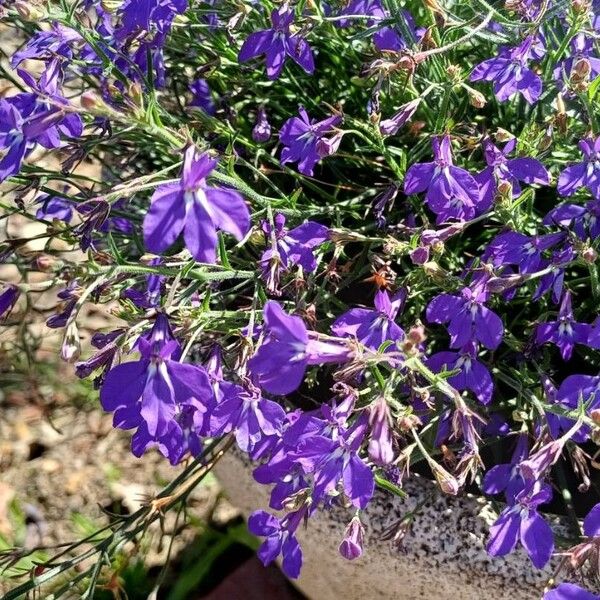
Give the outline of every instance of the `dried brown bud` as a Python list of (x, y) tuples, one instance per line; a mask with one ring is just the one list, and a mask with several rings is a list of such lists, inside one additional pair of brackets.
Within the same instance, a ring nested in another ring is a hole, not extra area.
[(468, 91), (469, 101), (472, 106), (476, 108), (483, 108), (486, 104), (486, 100), (484, 95), (480, 92), (472, 88), (468, 87), (467, 89)]
[(33, 22), (43, 19), (46, 15), (45, 11), (38, 1), (34, 0), (16, 0), (14, 4), (14, 8), (22, 19), (26, 21)]
[(421, 344), (426, 340), (426, 336), (424, 328), (422, 325), (418, 325), (411, 328), (408, 332), (407, 337), (412, 343), (416, 345)]
[(598, 257), (598, 253), (593, 248), (589, 247), (583, 251), (581, 255), (584, 260), (588, 263), (593, 265), (596, 261)]
[(434, 253), (439, 255), (443, 254), (443, 253), (445, 249), (445, 245), (443, 241), (438, 239), (434, 241), (433, 241), (431, 245), (431, 248)]
[(495, 136), (498, 142), (506, 142), (513, 139), (514, 137), (511, 133), (506, 130), (502, 128), (498, 128), (496, 131)]
[(96, 110), (102, 107), (104, 104), (103, 100), (98, 96), (96, 92), (90, 91), (85, 91), (80, 97), (80, 102), (82, 107), (87, 110)]
[(553, 133), (554, 129), (552, 125), (549, 125), (544, 135), (540, 141), (538, 145), (538, 149), (543, 152), (549, 148), (552, 143), (553, 137)]
[(570, 78), (571, 83), (576, 84), (583, 82), (588, 80), (591, 70), (591, 66), (589, 60), (586, 58), (580, 58), (575, 64), (572, 70)]
[(497, 190), (498, 196), (500, 200), (504, 200), (509, 201), (512, 199), (512, 193), (513, 189), (511, 183), (505, 180), (503, 180), (498, 183)]
[(591, 7), (591, 4), (589, 0), (572, 0), (572, 4), (571, 4), (574, 15), (584, 15), (588, 13)]
[(407, 414), (398, 418), (397, 422), (397, 426), (400, 431), (405, 432), (409, 431), (415, 427), (419, 427), (422, 423), (420, 419), (417, 415), (413, 414)]
[(421, 39), (420, 45), (423, 50), (435, 49), (438, 45), (435, 40), (432, 34), (432, 28), (431, 26), (426, 29), (425, 33)]
[(43, 272), (49, 272), (53, 269), (57, 262), (55, 258), (49, 255), (45, 254), (40, 254), (35, 258), (33, 266), (36, 269)]

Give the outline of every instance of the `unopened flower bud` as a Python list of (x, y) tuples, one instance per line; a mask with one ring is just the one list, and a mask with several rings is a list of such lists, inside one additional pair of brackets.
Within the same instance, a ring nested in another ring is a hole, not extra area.
[(590, 416), (594, 423), (600, 426), (600, 409), (598, 408), (591, 410), (590, 412)]
[(80, 97), (80, 102), (82, 107), (87, 110), (96, 110), (101, 107), (104, 103), (97, 93), (93, 91), (85, 91)]
[(339, 551), (342, 556), (348, 560), (353, 560), (360, 557), (363, 553), (364, 533), (364, 528), (358, 516), (355, 516), (348, 525), (345, 532), (345, 536), (339, 547)]
[(421, 420), (417, 415), (413, 414), (407, 414), (400, 417), (397, 421), (397, 425), (399, 430), (405, 432), (412, 430), (414, 428), (418, 427), (422, 424)]
[(422, 265), (426, 263), (429, 259), (429, 247), (425, 246), (420, 246), (410, 252), (409, 255), (412, 262), (416, 265)]
[(584, 81), (588, 80), (591, 70), (591, 66), (589, 60), (584, 57), (578, 60), (573, 67), (570, 78), (571, 83), (578, 84)]
[(437, 262), (433, 261), (429, 261), (423, 265), (424, 270), (426, 274), (430, 277), (435, 280), (441, 280), (446, 278), (447, 274), (444, 269), (439, 266)]
[(424, 343), (426, 339), (425, 329), (422, 325), (418, 325), (411, 328), (407, 333), (407, 337), (413, 344), (418, 345)]
[(542, 152), (548, 149), (552, 142), (554, 129), (552, 125), (549, 125), (546, 130), (543, 136), (538, 145), (538, 149)]
[(496, 131), (495, 136), (497, 141), (503, 143), (501, 142), (506, 142), (513, 139), (514, 137), (510, 132), (502, 128), (498, 128)]
[(67, 326), (61, 350), (61, 358), (67, 362), (75, 362), (79, 357), (81, 349), (78, 327), (75, 321), (71, 321)]
[(574, 14), (577, 15), (586, 15), (590, 9), (591, 5), (590, 0), (572, 0), (571, 6)]
[(455, 81), (460, 79), (461, 74), (461, 70), (459, 66), (452, 64), (450, 64), (446, 69), (446, 73), (451, 80)]
[(511, 183), (505, 180), (503, 180), (498, 183), (497, 189), (498, 195), (500, 200), (509, 201), (512, 199), (512, 193), (513, 189)]
[(260, 108), (258, 113), (256, 122), (254, 127), (252, 131), (252, 139), (257, 142), (263, 143), (269, 140), (271, 136), (271, 126), (268, 121), (266, 112), (264, 108)]
[(438, 484), (443, 492), (450, 495), (457, 495), (460, 488), (459, 482), (452, 475), (436, 462), (430, 459), (429, 464)]
[(401, 106), (397, 112), (389, 119), (384, 120), (379, 123), (380, 133), (385, 136), (393, 135), (404, 125), (409, 121), (416, 111), (421, 101), (420, 97)]
[(143, 106), (143, 93), (141, 85), (137, 82), (134, 82), (129, 85), (128, 93), (130, 101), (136, 106), (141, 107)]
[(484, 107), (487, 102), (484, 95), (479, 91), (469, 87), (466, 87), (467, 90), (470, 104), (474, 107), (479, 109)]
[(34, 0), (16, 0), (14, 4), (14, 8), (22, 19), (26, 21), (33, 22), (43, 19), (46, 15), (44, 9)]
[(34, 267), (38, 270), (43, 272), (47, 272), (51, 271), (56, 264), (56, 259), (50, 255), (44, 254), (40, 254), (35, 258), (34, 263)]
[(391, 418), (388, 404), (384, 396), (381, 396), (373, 402), (369, 408), (369, 422), (371, 429), (371, 434), (368, 449), (368, 453), (371, 460), (378, 465), (388, 465), (394, 460), (393, 439), (390, 424)]
[(339, 131), (330, 138), (321, 138), (317, 143), (316, 149), (319, 156), (323, 158), (331, 155), (335, 153), (338, 149), (344, 134), (344, 131)]
[(432, 242), (431, 247), (432, 251), (436, 254), (439, 255), (443, 254), (445, 247), (445, 245), (443, 241), (439, 239), (437, 239)]

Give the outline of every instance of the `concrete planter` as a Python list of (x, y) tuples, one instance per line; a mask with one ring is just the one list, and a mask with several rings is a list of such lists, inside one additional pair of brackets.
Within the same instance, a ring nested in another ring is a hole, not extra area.
[[(528, 600), (541, 598), (545, 585), (557, 564), (556, 558), (544, 571), (536, 571), (521, 548), (506, 558), (490, 558), (485, 551), (488, 526), (495, 516), (487, 500), (469, 495), (454, 497), (443, 495), (432, 482), (414, 477), (404, 486), (410, 498), (404, 500), (379, 490), (363, 517), (367, 530), (365, 552), (360, 559), (350, 562), (340, 556), (337, 549), (352, 513), (342, 509), (319, 513), (311, 519), (307, 529), (298, 533), (304, 551), (304, 564), (301, 577), (296, 584), (311, 600), (366, 600), (375, 599), (414, 600), (420, 598), (431, 600)], [(268, 509), (268, 489), (252, 479), (250, 464), (240, 456), (230, 452), (217, 464), (216, 473), (230, 499), (247, 515), (259, 508)], [(381, 539), (384, 531), (420, 504), (424, 505), (419, 511), (401, 549)]]

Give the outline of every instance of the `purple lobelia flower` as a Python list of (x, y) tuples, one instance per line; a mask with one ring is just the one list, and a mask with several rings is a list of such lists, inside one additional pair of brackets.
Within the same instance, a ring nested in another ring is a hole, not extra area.
[(295, 579), (299, 577), (302, 564), (302, 552), (295, 533), (301, 522), (308, 516), (305, 508), (289, 513), (280, 520), (264, 511), (256, 511), (248, 518), (248, 529), (252, 534), (266, 538), (257, 552), (258, 557), (265, 566), (270, 565), (281, 553), (282, 557), (282, 570), (289, 577)]
[(73, 47), (76, 43), (84, 41), (81, 35), (72, 29), (56, 23), (52, 23), (47, 31), (40, 31), (30, 37), (25, 46), (13, 54), (10, 61), (12, 68), (16, 69), (24, 60), (33, 59), (48, 62), (58, 57), (62, 57), (69, 60), (73, 57)]
[(401, 327), (396, 324), (395, 320), (406, 299), (406, 290), (402, 289), (392, 299), (386, 290), (377, 291), (374, 301), (375, 309), (353, 308), (342, 315), (331, 325), (332, 332), (339, 337), (352, 337), (371, 349), (377, 351), (385, 341), (396, 342), (402, 340), (405, 334)]
[(290, 27), (294, 21), (294, 10), (287, 3), (271, 12), (272, 28), (252, 33), (245, 41), (240, 50), (238, 58), (240, 62), (245, 62), (260, 55), (265, 55), (268, 79), (273, 80), (279, 78), (287, 57), (295, 61), (306, 73), (310, 74), (314, 72), (314, 60), (310, 46), (300, 34), (291, 34)]
[(364, 533), (364, 528), (358, 516), (355, 516), (348, 525), (346, 529), (344, 538), (340, 544), (339, 551), (342, 556), (348, 560), (353, 560), (360, 557), (363, 553)]
[(280, 131), (279, 137), (283, 147), (280, 160), (282, 164), (290, 162), (298, 162), (298, 171), (306, 175), (312, 176), (314, 167), (319, 160), (334, 153), (337, 149), (341, 140), (341, 132), (336, 133), (334, 128), (342, 122), (342, 116), (335, 115), (321, 121), (311, 120), (305, 109), (301, 106), (299, 110), (299, 117), (292, 117), (285, 122)]
[(172, 337), (167, 318), (160, 312), (150, 334), (139, 338), (137, 345), (141, 355), (141, 360), (121, 364), (110, 370), (106, 376), (100, 392), (100, 400), (104, 409), (114, 413), (114, 426), (125, 429), (141, 427), (145, 436), (146, 429), (149, 437), (161, 441), (165, 436), (173, 436), (173, 428), (184, 406), (198, 413), (199, 418), (204, 413), (206, 404), (212, 401), (213, 392), (206, 372), (203, 368), (193, 365), (180, 363), (176, 359), (180, 352), (179, 344)]
[(314, 251), (317, 247), (329, 239), (329, 228), (313, 221), (308, 221), (297, 227), (289, 230), (285, 227), (286, 219), (283, 214), (279, 213), (274, 216), (273, 223), (274, 227), (267, 221), (263, 221), (262, 228), (265, 234), (267, 243), (270, 247), (263, 252), (260, 261), (262, 278), (267, 284), (267, 288), (271, 293), (278, 294), (281, 275), (287, 272), (294, 266), (299, 266), (306, 272), (311, 273), (318, 267)]
[[(145, 309), (155, 308), (159, 306), (161, 296), (165, 280), (165, 276), (155, 273), (151, 273), (145, 280), (146, 284), (144, 290), (137, 289), (131, 287), (123, 290), (121, 296), (132, 301), (137, 307)], [(160, 266), (163, 262), (160, 256), (152, 259), (148, 262), (149, 266)]]
[(493, 82), (493, 88), (496, 98), (502, 102), (509, 99), (519, 92), (529, 104), (534, 104), (539, 98), (542, 91), (542, 80), (535, 72), (528, 67), (529, 60), (533, 57), (534, 47), (536, 40), (534, 36), (527, 36), (520, 45), (514, 48), (503, 48), (497, 56), (482, 62), (473, 69), (470, 77), (470, 81), (488, 81)]
[(519, 471), (525, 480), (532, 482), (538, 482), (542, 481), (548, 472), (560, 457), (566, 443), (573, 438), (576, 433), (582, 428), (582, 422), (577, 420), (571, 428), (558, 439), (547, 442), (519, 464)]
[(0, 99), (0, 148), (7, 151), (0, 161), (0, 182), (18, 173), (28, 148), (28, 141), (24, 133), (24, 120), (22, 115), (13, 102), (5, 99)]
[(268, 301), (264, 308), (264, 318), (266, 338), (248, 364), (251, 373), (263, 389), (270, 393), (281, 395), (290, 393), (297, 389), (302, 382), (307, 366), (328, 363), (338, 363), (350, 360), (354, 351), (340, 340), (330, 340), (308, 330), (300, 317), (287, 315), (276, 301)]
[(562, 227), (570, 228), (580, 240), (585, 240), (589, 238), (593, 240), (600, 236), (600, 199), (598, 200), (592, 200), (582, 205), (567, 203), (561, 204), (550, 211), (545, 217), (543, 221), (543, 225), (558, 225)]
[(392, 417), (388, 403), (385, 396), (379, 396), (369, 407), (369, 417), (370, 431), (368, 449), (369, 458), (376, 464), (382, 466), (391, 464), (394, 458), (392, 424)]
[(444, 371), (459, 371), (447, 379), (447, 383), (459, 391), (470, 390), (482, 404), (489, 404), (492, 398), (494, 386), (491, 375), (487, 367), (476, 359), (476, 347), (474, 343), (469, 343), (458, 352), (443, 351), (432, 355), (426, 361), (427, 366), (435, 373), (440, 373)]
[(50, 196), (49, 194), (41, 193), (36, 200), (36, 204), (41, 204), (41, 205), (36, 212), (36, 218), (40, 220), (57, 220), (69, 223), (73, 216), (73, 204), (65, 198), (57, 196)]
[(295, 460), (301, 465), (305, 473), (312, 475), (314, 480), (313, 498), (317, 501), (331, 493), (335, 493), (340, 482), (346, 495), (356, 508), (365, 508), (374, 493), (374, 479), (372, 471), (358, 455), (361, 446), (363, 442), (368, 425), (366, 418), (359, 418), (350, 428), (338, 431), (333, 430), (327, 435), (315, 435), (307, 437), (300, 442), (294, 455)]
[(183, 403), (172, 421), (168, 424), (167, 431), (161, 436), (150, 434), (147, 423), (141, 423), (132, 437), (131, 445), (133, 454), (140, 458), (148, 448), (156, 448), (174, 465), (178, 464), (188, 452), (193, 456), (198, 456), (202, 450), (202, 443), (199, 433), (202, 429), (203, 411), (197, 406)]
[(588, 138), (579, 142), (579, 147), (584, 155), (584, 161), (567, 167), (562, 171), (559, 177), (557, 187), (559, 193), (564, 196), (571, 196), (579, 189), (583, 187), (587, 188), (595, 198), (600, 200), (600, 135), (597, 139)]
[(441, 324), (448, 323), (448, 331), (451, 337), (451, 348), (461, 348), (471, 342), (478, 342), (490, 350), (495, 350), (502, 341), (504, 330), (501, 318), (483, 304), (489, 299), (489, 293), (483, 280), (472, 287), (464, 287), (460, 296), (441, 294), (432, 299), (427, 308), (426, 315), (429, 322)]
[(176, 183), (165, 184), (157, 188), (152, 197), (152, 202), (143, 224), (145, 245), (151, 252), (161, 253), (173, 244), (182, 231), (187, 248), (198, 262), (216, 263), (217, 228), (232, 234), (238, 240), (242, 240), (250, 228), (250, 216), (247, 206), (239, 193), (230, 189), (208, 186), (205, 179), (216, 166), (217, 162), (206, 154), (197, 155), (194, 146), (189, 146), (185, 153), (181, 180)]
[(552, 300), (556, 303), (560, 302), (564, 289), (565, 268), (570, 265), (575, 258), (575, 252), (572, 244), (567, 244), (562, 248), (554, 251), (551, 256), (548, 266), (549, 272), (542, 276), (535, 292), (532, 298), (534, 301), (539, 299), (546, 293), (551, 291)]
[[(565, 87), (573, 83), (576, 90), (579, 84), (593, 81), (600, 73), (600, 58), (594, 56), (595, 46), (595, 40), (591, 37), (580, 31), (571, 42), (571, 52), (570, 56), (556, 65), (553, 74), (560, 90), (565, 91)], [(567, 88), (566, 93), (568, 94), (570, 90)]]
[(486, 210), (492, 205), (500, 182), (506, 182), (511, 185), (513, 197), (519, 196), (521, 192), (520, 182), (541, 184), (548, 185), (550, 181), (550, 175), (543, 165), (535, 159), (529, 157), (507, 158), (514, 150), (517, 142), (516, 138), (511, 139), (502, 150), (495, 146), (487, 137), (483, 142), (484, 157), (488, 166), (482, 172), (475, 176), (480, 188), (482, 202)]
[(405, 125), (413, 116), (419, 106), (422, 99), (420, 97), (403, 105), (391, 118), (383, 120), (379, 123), (379, 128), (382, 135), (386, 136), (395, 135), (399, 129)]
[(265, 436), (271, 436), (280, 435), (285, 418), (285, 412), (282, 407), (273, 401), (262, 398), (259, 390), (248, 382), (243, 386), (223, 381), (219, 383), (220, 400), (214, 408), (210, 418), (210, 424), (212, 435), (219, 435), (234, 431), (238, 446), (245, 452), (252, 452)]
[(211, 90), (206, 79), (199, 78), (190, 85), (189, 88), (193, 95), (192, 99), (189, 104), (190, 107), (197, 108), (212, 116), (216, 111), (215, 103), (213, 99)]
[(566, 237), (565, 232), (552, 233), (541, 235), (530, 236), (514, 231), (507, 231), (496, 236), (488, 245), (482, 257), (482, 261), (491, 261), (494, 266), (514, 265), (518, 267), (519, 271), (524, 274), (534, 273), (544, 268), (546, 264), (543, 253), (561, 243)]
[(525, 489), (526, 484), (519, 470), (518, 465), (528, 456), (528, 435), (522, 433), (518, 435), (516, 446), (513, 452), (510, 463), (503, 463), (495, 465), (486, 473), (482, 483), (482, 490), (487, 494), (494, 495), (504, 492), (508, 503), (514, 505), (516, 496)]
[(560, 583), (557, 587), (545, 593), (542, 600), (599, 600), (600, 596), (589, 591), (573, 583)]
[(550, 559), (554, 548), (554, 543), (552, 530), (546, 521), (537, 511), (537, 506), (548, 502), (552, 496), (551, 490), (548, 486), (536, 484), (531, 488), (526, 488), (516, 496), (514, 504), (505, 508), (490, 529), (490, 536), (487, 547), (488, 553), (493, 556), (504, 556), (513, 551), (519, 541), (523, 545), (535, 567), (542, 569)]
[(57, 313), (49, 317), (46, 322), (46, 326), (50, 328), (60, 328), (65, 326), (79, 298), (81, 290), (76, 280), (70, 282), (68, 286), (61, 290), (57, 295), (62, 302)]
[(373, 17), (365, 22), (367, 27), (374, 28), (373, 41), (376, 48), (380, 51), (387, 51), (400, 52), (421, 39), (425, 30), (416, 28), (412, 15), (406, 10), (399, 10), (395, 18), (403, 21), (403, 31), (408, 31), (411, 39), (405, 40), (394, 26), (379, 24), (380, 22), (390, 18), (389, 14), (384, 8), (379, 0), (351, 0), (341, 12), (340, 16), (347, 14), (348, 18), (338, 21), (338, 27), (347, 27), (352, 24), (352, 17), (363, 15)]
[(11, 284), (4, 284), (0, 290), (0, 319), (5, 318), (10, 314), (19, 297), (20, 293), (19, 288)]
[(588, 537), (600, 537), (600, 503), (598, 503), (589, 511), (585, 518), (583, 522), (583, 530), (584, 534)]
[(270, 139), (272, 130), (271, 131), (271, 126), (268, 120), (266, 111), (262, 106), (258, 112), (255, 124), (252, 131), (252, 138), (255, 142), (262, 143), (266, 142)]
[(120, 10), (123, 34), (131, 35), (141, 32), (149, 32), (156, 31), (163, 33), (170, 29), (173, 20), (177, 14), (182, 14), (187, 8), (188, 4), (187, 0), (127, 0), (123, 4)]
[[(48, 149), (61, 147), (61, 134), (73, 137), (79, 137), (83, 129), (81, 117), (73, 113), (66, 113), (58, 106), (67, 104), (67, 100), (60, 94), (59, 87), (62, 80), (62, 74), (58, 59), (49, 63), (37, 82), (29, 73), (19, 69), (18, 74), (34, 93), (21, 93), (7, 99), (0, 99), (0, 149), (7, 151), (0, 161), (0, 182), (18, 173), (25, 157), (37, 143)], [(40, 98), (47, 97), (52, 100), (52, 104)]]
[(85, 378), (100, 370), (100, 374), (94, 379), (94, 388), (98, 389), (104, 380), (104, 376), (112, 367), (116, 359), (119, 352), (119, 347), (117, 343), (124, 332), (121, 328), (105, 334), (97, 332), (92, 336), (91, 345), (100, 350), (85, 361), (80, 361), (75, 364), (75, 369), (76, 375), (80, 378)]
[(556, 394), (557, 401), (572, 409), (576, 409), (581, 402), (586, 403), (588, 412), (600, 406), (600, 376), (583, 375), (576, 374), (567, 376), (560, 386)]
[[(552, 380), (545, 374), (541, 374), (541, 382), (546, 402), (551, 406), (556, 406), (564, 411), (578, 408), (579, 396), (581, 389), (581, 383), (575, 375), (573, 380), (569, 381), (569, 377), (564, 381), (559, 390), (557, 390)], [(556, 441), (568, 431), (572, 440), (576, 442), (583, 442), (588, 438), (590, 430), (588, 426), (584, 425), (575, 432), (570, 432), (577, 420), (563, 415), (557, 414), (549, 407), (545, 412), (545, 418), (550, 436)], [(543, 420), (538, 426), (543, 426)]]
[(449, 135), (433, 137), (432, 142), (434, 157), (434, 162), (413, 164), (408, 170), (404, 180), (404, 193), (408, 195), (414, 194), (428, 190), (425, 199), (429, 207), (437, 216), (436, 223), (441, 223), (450, 219), (463, 220), (469, 220), (476, 216), (480, 210), (479, 185), (471, 174), (464, 169), (454, 166), (451, 149), (451, 140)]
[(591, 329), (591, 325), (576, 322), (573, 315), (571, 300), (571, 294), (567, 291), (563, 296), (560, 307), (557, 321), (543, 323), (537, 324), (535, 337), (537, 345), (551, 342), (559, 347), (563, 360), (569, 360), (576, 344), (582, 344), (587, 345), (588, 339)]

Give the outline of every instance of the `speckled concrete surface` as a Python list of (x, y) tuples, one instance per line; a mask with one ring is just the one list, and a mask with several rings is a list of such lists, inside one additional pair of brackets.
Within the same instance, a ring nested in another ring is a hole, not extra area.
[[(376, 599), (412, 600), (423, 598), (430, 600), (528, 600), (541, 598), (546, 583), (557, 563), (553, 561), (544, 571), (536, 571), (521, 549), (507, 557), (493, 559), (485, 552), (488, 524), (495, 517), (491, 507), (484, 499), (467, 496), (455, 498), (442, 494), (432, 483), (421, 478), (414, 478), (404, 486), (410, 498), (403, 500), (380, 491), (364, 515), (367, 530), (366, 551), (360, 559), (350, 562), (340, 557), (337, 549), (352, 513), (341, 509), (313, 517), (306, 530), (299, 532), (304, 551), (304, 567), (297, 586), (312, 600), (361, 600)], [(268, 505), (268, 490), (254, 481), (248, 465), (235, 455), (228, 455), (217, 465), (217, 475), (232, 501), (246, 514)], [(414, 509), (419, 502), (424, 502), (401, 549), (394, 548), (390, 542), (381, 541), (382, 534), (388, 527)], [(563, 526), (555, 520), (558, 530)]]

